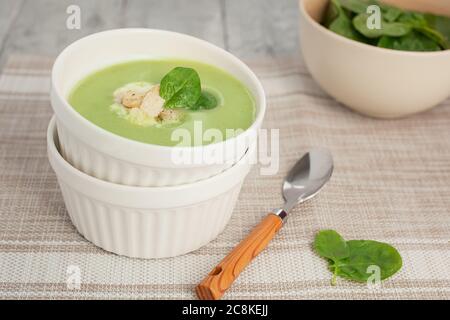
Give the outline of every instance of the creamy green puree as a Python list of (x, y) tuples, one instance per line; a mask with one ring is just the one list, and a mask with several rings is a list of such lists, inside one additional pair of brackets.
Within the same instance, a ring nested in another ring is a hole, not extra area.
[[(172, 132), (178, 128), (186, 128), (194, 137), (194, 121), (200, 121), (203, 131), (207, 129), (219, 129), (226, 139), (226, 129), (248, 129), (255, 119), (255, 104), (254, 99), (248, 89), (238, 80), (228, 73), (218, 68), (200, 62), (169, 59), (171, 60), (139, 60), (114, 65), (93, 73), (78, 83), (69, 95), (68, 99), (71, 106), (85, 118), (102, 128), (118, 135), (134, 140), (146, 143), (168, 146), (175, 145), (180, 142), (171, 140)], [(218, 102), (218, 106), (213, 109), (188, 110), (182, 109), (186, 113), (181, 122), (173, 124), (147, 125), (140, 125), (118, 115), (111, 106), (114, 102), (113, 91), (129, 83), (142, 81), (158, 85), (165, 74), (174, 68), (179, 66), (192, 68), (196, 70), (200, 76), (202, 89), (214, 94)], [(192, 141), (192, 145), (207, 144), (211, 142)]]

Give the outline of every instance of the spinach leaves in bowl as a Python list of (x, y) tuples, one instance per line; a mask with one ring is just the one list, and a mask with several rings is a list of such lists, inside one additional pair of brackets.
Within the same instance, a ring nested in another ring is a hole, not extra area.
[[(437, 51), (450, 49), (450, 18), (426, 13), (422, 13), (404, 10), (399, 8), (387, 5), (376, 0), (330, 0), (329, 4), (322, 23), (326, 27), (334, 32), (350, 39), (378, 47), (407, 51)], [(378, 28), (372, 26), (368, 21), (373, 13), (368, 7), (376, 4), (380, 10), (381, 15)]]

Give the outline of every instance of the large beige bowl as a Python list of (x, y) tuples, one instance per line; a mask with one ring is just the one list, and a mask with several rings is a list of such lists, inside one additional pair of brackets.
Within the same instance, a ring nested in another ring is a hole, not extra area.
[[(435, 52), (407, 52), (380, 48), (360, 43), (343, 37), (328, 30), (319, 23), (329, 0), (300, 0), (300, 38), (303, 55), (307, 66), (313, 77), (326, 92), (342, 103), (354, 110), (366, 115), (383, 118), (394, 118), (408, 115), (423, 111), (439, 104), (450, 96), (450, 50)], [(408, 2), (408, 9), (431, 11), (439, 10), (440, 14), (449, 14), (450, 4), (443, 8), (438, 7), (440, 2), (432, 0), (419, 0), (414, 3)], [(389, 0), (390, 3), (396, 2), (400, 6), (406, 1), (396, 0)], [(431, 6), (427, 10), (427, 3)]]

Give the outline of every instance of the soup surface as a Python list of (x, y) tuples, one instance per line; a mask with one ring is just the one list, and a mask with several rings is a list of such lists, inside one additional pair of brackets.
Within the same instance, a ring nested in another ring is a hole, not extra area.
[[(218, 139), (207, 140), (194, 138), (195, 132), (204, 132), (209, 129), (216, 129), (220, 131), (224, 139), (237, 134), (231, 131), (249, 128), (255, 119), (255, 101), (248, 89), (237, 79), (228, 73), (218, 68), (200, 62), (168, 59), (169, 60), (137, 60), (114, 65), (98, 71), (81, 80), (73, 89), (69, 95), (68, 100), (72, 107), (85, 118), (102, 128), (120, 136), (146, 143), (168, 146), (173, 146), (179, 144), (179, 134), (172, 136), (175, 130), (182, 129), (190, 133), (192, 138), (187, 145), (199, 145), (211, 143)], [(193, 68), (200, 77), (202, 89), (214, 95), (218, 103), (214, 109), (183, 110), (183, 120), (176, 123), (160, 123), (156, 125), (142, 125), (121, 116), (114, 104), (114, 92), (119, 88), (131, 83), (142, 82), (153, 84), (159, 84), (162, 78), (175, 67), (182, 67)]]

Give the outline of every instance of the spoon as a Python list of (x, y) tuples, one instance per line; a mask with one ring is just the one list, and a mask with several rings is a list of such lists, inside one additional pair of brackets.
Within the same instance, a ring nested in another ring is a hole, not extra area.
[(226, 291), (243, 270), (269, 243), (285, 222), (289, 211), (295, 206), (315, 196), (330, 178), (333, 170), (333, 162), (332, 157), (329, 151), (325, 149), (313, 149), (307, 153), (295, 164), (286, 177), (283, 184), (282, 191), (285, 202), (281, 208), (277, 209), (270, 213), (252, 230), (250, 234), (235, 247), (208, 275), (196, 288), (196, 292), (200, 300), (213, 300), (220, 299)]

